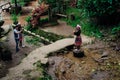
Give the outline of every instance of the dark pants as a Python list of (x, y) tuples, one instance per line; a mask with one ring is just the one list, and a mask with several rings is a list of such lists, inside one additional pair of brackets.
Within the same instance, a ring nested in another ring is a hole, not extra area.
[(16, 45), (16, 52), (20, 51), (19, 50), (18, 45), (19, 47), (19, 39), (15, 39)]

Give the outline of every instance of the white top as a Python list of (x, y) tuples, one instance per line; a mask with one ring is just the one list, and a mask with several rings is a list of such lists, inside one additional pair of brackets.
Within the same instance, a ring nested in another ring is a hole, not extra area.
[(19, 39), (20, 36), (19, 35), (19, 31), (15, 29), (14, 28), (14, 32), (18, 35), (18, 37), (15, 38)]

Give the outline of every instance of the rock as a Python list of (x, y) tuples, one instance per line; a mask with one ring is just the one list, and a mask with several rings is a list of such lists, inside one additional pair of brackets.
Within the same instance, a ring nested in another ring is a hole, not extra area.
[(86, 61), (81, 61), (82, 64), (86, 63), (84, 62)]
[(73, 50), (74, 45), (70, 45), (66, 47), (69, 51)]
[(102, 63), (104, 60), (100, 58), (99, 59), (93, 58), (93, 60), (99, 63)]
[(62, 74), (65, 74), (66, 73), (65, 69), (61, 68), (61, 70), (60, 70)]
[(100, 59), (105, 60), (110, 59), (108, 57), (104, 57)]
[(6, 41), (7, 39), (7, 37), (5, 36), (1, 38), (1, 41)]
[(95, 72), (97, 70), (93, 69), (92, 68), (92, 72)]
[(108, 66), (111, 66), (111, 64), (109, 63), (105, 64)]
[(72, 68), (70, 67), (74, 64), (73, 63), (71, 60), (67, 59), (66, 59), (64, 63), (66, 68), (67, 69)]
[(22, 73), (24, 74), (28, 74), (33, 70), (26, 70)]
[(2, 64), (0, 62), (0, 70), (2, 68)]
[(38, 80), (38, 78), (42, 75), (40, 71), (38, 70), (33, 70), (27, 75), (30, 75), (31, 79), (26, 79), (29, 80)]
[(108, 52), (107, 51), (103, 52), (103, 54), (101, 56), (101, 58), (108, 57)]
[(3, 26), (2, 27), (4, 30), (4, 34), (8, 33), (10, 29), (10, 26), (8, 25)]
[(73, 55), (76, 57), (84, 57), (85, 55), (84, 56), (84, 51), (76, 49), (73, 50)]
[(0, 80), (1, 80), (1, 77), (5, 76), (7, 72), (7, 69), (5, 63), (1, 62), (0, 63)]
[(117, 51), (119, 51), (120, 49), (120, 47), (116, 46), (115, 49)]
[(50, 62), (49, 60), (49, 65), (54, 65), (55, 63), (54, 59), (53, 61), (52, 59)]
[(67, 54), (68, 52), (69, 51), (64, 51), (64, 54)]
[(4, 52), (0, 54), (2, 60), (4, 61), (8, 61), (12, 60), (12, 53), (10, 51), (6, 50)]
[(120, 67), (120, 62), (118, 64)]

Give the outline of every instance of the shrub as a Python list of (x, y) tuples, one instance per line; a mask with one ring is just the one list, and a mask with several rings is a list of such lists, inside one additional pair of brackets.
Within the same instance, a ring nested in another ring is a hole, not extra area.
[(28, 26), (25, 27), (26, 29), (31, 31), (32, 32), (45, 38), (45, 39), (49, 39), (47, 40), (54, 42), (56, 41), (64, 38), (64, 36), (61, 36), (50, 32), (46, 32), (42, 30), (35, 28), (30, 28), (32, 27), (28, 25)]
[(82, 28), (82, 32), (86, 35), (90, 36), (94, 36), (98, 38), (102, 38), (103, 34), (101, 33), (99, 29), (96, 25), (92, 25), (91, 23), (83, 23), (81, 24)]
[(31, 16), (27, 16), (25, 20), (28, 22), (26, 23), (29, 23), (31, 18)]
[[(17, 0), (17, 4), (18, 3), (23, 6), (32, 0)], [(11, 0), (11, 3), (15, 3), (15, 0)]]
[(37, 80), (54, 80), (52, 78), (47, 72), (48, 63), (44, 64), (40, 62), (42, 61), (38, 61), (32, 65), (36, 66), (38, 71), (42, 72), (43, 75), (38, 78)]
[(19, 15), (13, 14), (11, 14), (11, 21), (12, 19), (13, 23), (16, 23), (18, 20)]
[(42, 24), (48, 23), (49, 19), (48, 21), (48, 18), (43, 18), (45, 19), (40, 19), (39, 23)]
[(89, 15), (90, 16), (97, 16), (110, 15), (116, 12), (118, 8), (120, 5), (120, 0), (78, 0), (78, 6), (79, 8), (83, 8)]
[(117, 11), (120, 5), (120, 0), (78, 0), (78, 8), (83, 9), (84, 12), (85, 10), (86, 16), (94, 18), (91, 20), (95, 21), (100, 24), (111, 24), (114, 23), (112, 24), (116, 23), (117, 20), (120, 20), (116, 17), (120, 16), (118, 12)]
[(41, 41), (40, 38), (34, 37), (28, 37), (26, 36), (25, 38), (27, 43), (37, 45), (35, 46), (40, 46), (39, 42)]
[(113, 34), (117, 34), (118, 33), (119, 35), (120, 29), (120, 25), (115, 27), (111, 30), (112, 35)]

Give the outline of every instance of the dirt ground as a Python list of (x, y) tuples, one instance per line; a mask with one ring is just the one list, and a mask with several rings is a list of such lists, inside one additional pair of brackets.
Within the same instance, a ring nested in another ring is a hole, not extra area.
[[(61, 52), (57, 53), (59, 52), (54, 53), (54, 55), (49, 57), (49, 64), (50, 64), (48, 68), (48, 73), (52, 76), (53, 80), (85, 80), (119, 80), (120, 78), (119, 74), (120, 72), (120, 56), (119, 51), (115, 51), (114, 48), (115, 47), (109, 47), (111, 46), (102, 41), (97, 40), (95, 43), (91, 44), (83, 45), (82, 48), (84, 51), (85, 56), (81, 58), (77, 57), (74, 57), (73, 53), (72, 51), (64, 52), (66, 53)], [(101, 57), (103, 54), (103, 53), (105, 54), (106, 52), (107, 56), (102, 59)]]

